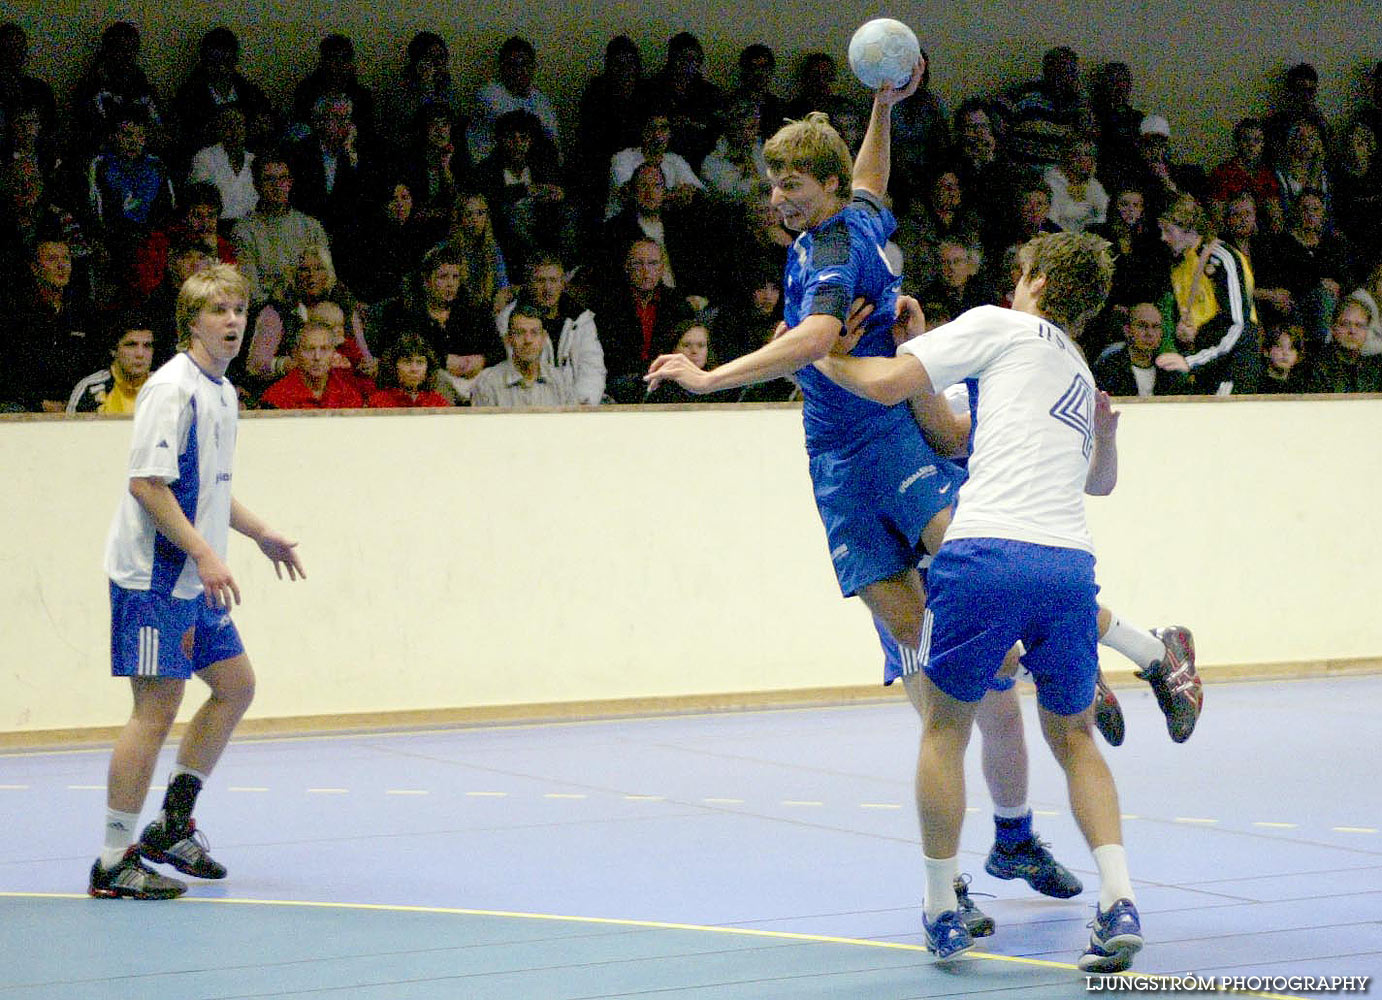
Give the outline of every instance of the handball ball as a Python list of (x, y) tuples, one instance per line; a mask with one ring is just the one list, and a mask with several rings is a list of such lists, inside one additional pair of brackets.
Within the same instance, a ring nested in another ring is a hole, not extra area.
[(917, 38), (910, 28), (901, 22), (890, 18), (878, 18), (867, 22), (854, 33), (848, 48), (848, 59), (852, 70), (862, 84), (873, 91), (887, 83), (895, 87), (903, 87), (910, 78), (913, 69), (920, 57), (920, 48)]

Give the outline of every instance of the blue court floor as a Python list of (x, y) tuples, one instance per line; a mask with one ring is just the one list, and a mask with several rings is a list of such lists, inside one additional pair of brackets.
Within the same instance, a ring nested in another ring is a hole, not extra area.
[[(975, 755), (970, 759), (970, 807), (960, 859), (999, 931), (968, 958), (939, 964), (921, 947), (919, 902), (923, 880), (911, 788), (918, 722), (906, 702), (540, 725), (237, 740), (203, 794), (197, 817), (231, 876), (222, 883), (194, 882), (188, 896), (171, 904), (89, 900), (86, 873), (99, 845), (107, 749), (46, 750), (0, 754), (0, 1000), (239, 997), (556, 999), (605, 997), (790, 998), (910, 998), (992, 993), (1043, 998), (1085, 995), (1085, 977), (1074, 969), (1094, 907), (1094, 866), (1069, 814), (1063, 782), (1045, 747), (1032, 743), (1032, 800), (1040, 833), (1091, 888), (1074, 900), (1050, 900), (981, 870), (993, 829)], [(1171, 745), (1149, 692), (1121, 689), (1130, 731), (1124, 747), (1106, 752), (1120, 786), (1125, 835), (1147, 942), (1134, 971), (1148, 974), (1262, 977), (1257, 995), (1322, 996), (1287, 977), (1382, 976), (1382, 712), (1382, 676), (1207, 686), (1205, 717), (1188, 745)], [(1029, 734), (1037, 733), (1031, 698), (1025, 699)]]

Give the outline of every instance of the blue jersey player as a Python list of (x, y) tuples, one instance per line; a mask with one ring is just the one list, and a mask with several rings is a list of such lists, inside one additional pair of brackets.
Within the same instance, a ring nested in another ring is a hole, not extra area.
[[(908, 404), (883, 405), (853, 396), (811, 366), (840, 348), (853, 302), (862, 298), (873, 308), (850, 351), (855, 357), (892, 357), (895, 347), (892, 330), (901, 276), (890, 268), (883, 249), (895, 222), (882, 201), (888, 186), (891, 106), (914, 92), (922, 71), (921, 64), (904, 88), (883, 87), (876, 93), (868, 127), (855, 160), (822, 113), (785, 126), (764, 146), (774, 204), (787, 227), (801, 232), (788, 253), (784, 282), (784, 331), (764, 347), (706, 372), (678, 353), (656, 358), (645, 378), (653, 386), (669, 379), (698, 394), (796, 374), (803, 390), (803, 418), (811, 477), (830, 552), (843, 595), (859, 595), (901, 649), (905, 688), (920, 711), (918, 659), (926, 596), (915, 566), (922, 548), (933, 552), (940, 546), (959, 481), (958, 469), (929, 447)], [(1026, 797), (1026, 753), (1016, 692), (1010, 689), (986, 700), (981, 715), (986, 767), (1000, 834), (1011, 842), (1014, 873), (1047, 894), (1065, 898), (1081, 892), (1081, 882), (1057, 863), (1033, 832)], [(991, 932), (992, 922), (967, 903), (966, 916), (977, 934)], [(935, 410), (948, 413), (943, 399)]]

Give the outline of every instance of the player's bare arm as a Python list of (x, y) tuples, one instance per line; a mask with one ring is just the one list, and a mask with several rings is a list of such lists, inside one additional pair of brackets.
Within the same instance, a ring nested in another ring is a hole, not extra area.
[(149, 515), (159, 532), (195, 562), (204, 590), (205, 600), (210, 607), (224, 607), (240, 603), (241, 595), (229, 568), (189, 520), (166, 482), (156, 477), (135, 477), (130, 480), (129, 491)]
[(852, 186), (855, 190), (865, 190), (881, 198), (887, 193), (890, 169), (891, 106), (915, 93), (924, 72), (925, 60), (919, 60), (908, 83), (899, 89), (886, 84), (875, 92), (869, 123), (854, 163)]
[(1116, 432), (1120, 414), (1113, 409), (1108, 393), (1098, 389), (1095, 395), (1094, 428), (1094, 445), (1084, 491), (1089, 495), (1108, 496), (1116, 486), (1118, 471)]
[(254, 541), (263, 553), (273, 563), (277, 577), (281, 579), (285, 569), (290, 580), (305, 578), (306, 574), (296, 550), (298, 543), (290, 540), (270, 527), (232, 497), (230, 521), (231, 528)]
[(837, 317), (813, 314), (761, 348), (709, 371), (699, 368), (682, 354), (663, 355), (654, 359), (644, 379), (652, 390), (665, 381), (673, 381), (692, 393), (701, 394), (769, 380), (791, 374), (827, 355), (844, 325)]
[(920, 361), (910, 353), (893, 358), (877, 357), (829, 356), (818, 367), (827, 377), (854, 394), (888, 406), (895, 405), (919, 394), (935, 394), (928, 374)]

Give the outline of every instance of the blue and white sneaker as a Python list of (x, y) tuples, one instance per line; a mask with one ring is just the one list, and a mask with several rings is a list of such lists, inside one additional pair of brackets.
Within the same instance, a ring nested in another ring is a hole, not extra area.
[(1124, 971), (1130, 967), (1134, 956), (1144, 946), (1136, 904), (1127, 899), (1119, 899), (1106, 911), (1100, 912), (1096, 906), (1096, 917), (1090, 925), (1092, 929), (1089, 947), (1078, 961), (1078, 967), (1085, 972), (1111, 973)]
[(970, 950), (975, 943), (960, 914), (955, 910), (948, 910), (941, 913), (934, 922), (929, 921), (923, 911), (923, 923), (927, 946), (939, 959), (946, 959)]

